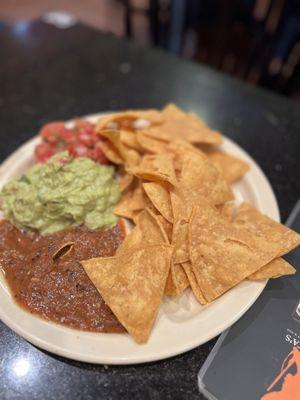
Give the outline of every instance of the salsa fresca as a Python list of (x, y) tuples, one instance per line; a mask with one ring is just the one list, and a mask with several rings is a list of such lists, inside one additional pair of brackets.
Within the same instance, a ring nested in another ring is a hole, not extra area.
[[(65, 325), (72, 328), (89, 331), (100, 332), (125, 332), (123, 327), (105, 303), (95, 287), (89, 279), (80, 263), (81, 260), (100, 256), (104, 257), (113, 256), (116, 250), (124, 238), (124, 226), (120, 222), (114, 227), (110, 229), (92, 231), (83, 226), (46, 235), (42, 235), (32, 230), (22, 231), (4, 219), (0, 224), (0, 266), (4, 274), (14, 298), (17, 303), (31, 313), (36, 314), (48, 320)], [(59, 249), (66, 243), (72, 243), (71, 249), (68, 253), (56, 256)]]

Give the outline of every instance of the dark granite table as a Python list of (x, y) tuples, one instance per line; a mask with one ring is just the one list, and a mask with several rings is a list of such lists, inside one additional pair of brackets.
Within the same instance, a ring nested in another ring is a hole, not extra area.
[[(238, 143), (256, 159), (268, 177), (275, 191), (284, 221), (300, 194), (300, 106), (274, 94), (247, 86), (204, 67), (176, 59), (157, 51), (141, 49), (132, 44), (78, 24), (64, 30), (39, 22), (26, 26), (0, 27), (0, 155), (1, 161), (21, 144), (35, 134), (40, 126), (47, 121), (69, 118), (99, 111), (133, 108), (159, 107), (172, 101), (189, 110), (197, 111), (212, 127), (219, 129)], [(32, 346), (0, 322), (0, 399), (71, 399), (199, 399), (197, 384), (197, 374), (213, 345), (212, 341), (185, 354), (171, 359), (151, 364), (124, 367), (98, 366), (75, 362), (51, 355)]]

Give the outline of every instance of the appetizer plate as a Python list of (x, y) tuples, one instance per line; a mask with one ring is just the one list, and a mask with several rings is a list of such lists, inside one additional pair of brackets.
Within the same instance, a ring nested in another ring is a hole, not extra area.
[[(181, 297), (174, 299), (164, 298), (154, 328), (147, 344), (141, 345), (136, 344), (128, 334), (111, 334), (93, 333), (70, 329), (44, 320), (25, 311), (14, 303), (3, 275), (0, 271), (0, 317), (2, 321), (17, 333), (33, 344), (45, 350), (62, 356), (80, 361), (103, 364), (129, 364), (149, 362), (167, 358), (190, 350), (212, 339), (230, 326), (242, 316), (256, 300), (264, 288), (266, 282), (258, 282), (244, 281), (218, 299), (208, 305), (202, 306), (195, 300), (191, 291), (187, 290)], [(231, 140), (225, 137), (222, 148), (230, 153), (247, 161), (250, 165), (250, 170), (239, 183), (234, 184), (233, 188), (237, 202), (248, 201), (259, 210), (278, 221), (280, 217), (277, 203), (270, 184), (261, 169), (249, 155)], [(22, 146), (9, 157), (2, 165), (0, 169), (0, 186), (10, 179), (21, 175), (32, 164), (34, 147), (39, 142), (39, 138), (35, 137)], [(92, 122), (96, 121), (99, 115), (85, 117)]]

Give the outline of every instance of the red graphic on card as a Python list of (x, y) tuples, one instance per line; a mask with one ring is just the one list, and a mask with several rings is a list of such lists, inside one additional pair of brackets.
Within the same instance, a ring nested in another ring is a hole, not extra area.
[(281, 369), (279, 373), (275, 378), (271, 385), (268, 387), (267, 392), (260, 400), (300, 400), (300, 351), (294, 346), (292, 350), (288, 355), (283, 361)]

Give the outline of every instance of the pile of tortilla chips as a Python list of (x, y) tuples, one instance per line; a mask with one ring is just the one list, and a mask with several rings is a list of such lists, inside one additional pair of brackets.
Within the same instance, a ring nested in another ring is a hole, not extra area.
[(237, 208), (232, 206), (233, 195), (230, 184), (241, 178), (249, 168), (246, 162), (223, 152), (218, 147), (222, 141), (220, 133), (212, 130), (194, 114), (184, 112), (172, 104), (162, 110), (130, 111), (105, 116), (99, 120), (97, 131), (104, 140), (103, 150), (110, 161), (119, 165), (121, 198), (115, 209), (117, 215), (132, 220), (135, 225), (118, 250), (114, 257), (87, 260), (82, 262), (85, 270), (105, 301), (137, 343), (147, 342), (163, 295), (177, 296), (190, 287), (199, 303), (205, 304), (214, 300), (243, 280), (257, 280), (277, 277), (295, 272), (294, 268), (280, 257), (300, 244), (300, 235), (262, 214), (246, 203)]

